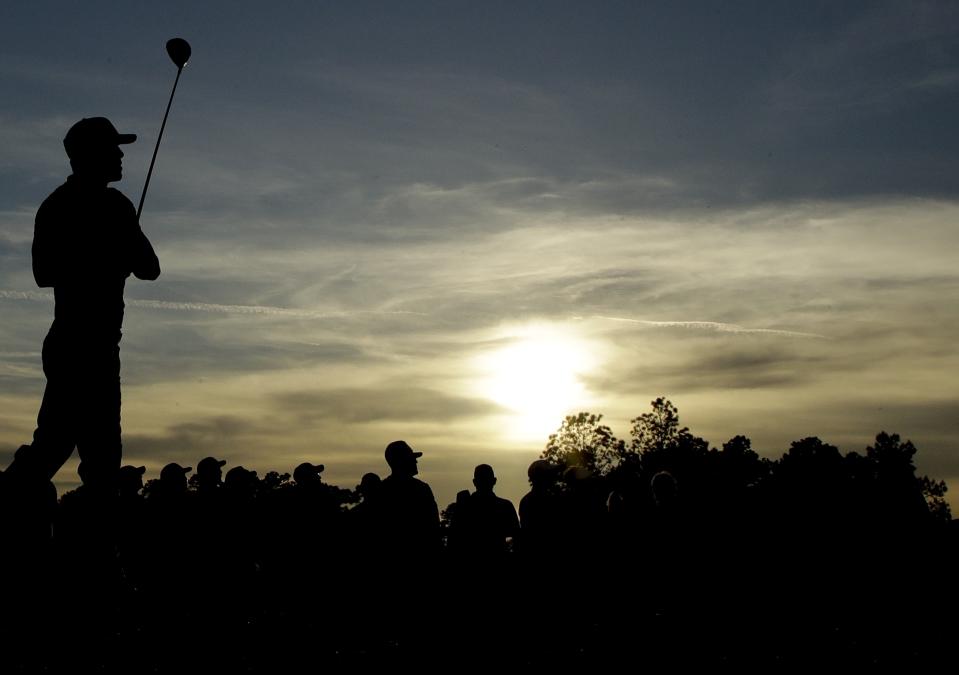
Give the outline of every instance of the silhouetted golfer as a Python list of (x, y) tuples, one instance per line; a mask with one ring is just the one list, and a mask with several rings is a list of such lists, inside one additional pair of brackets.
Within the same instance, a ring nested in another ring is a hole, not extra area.
[(53, 287), (55, 298), (55, 318), (43, 345), (43, 367), (47, 382), (32, 445), (20, 448), (8, 472), (52, 477), (78, 447), (82, 465), (81, 478), (92, 493), (114, 496), (121, 454), (119, 354), (125, 280), (131, 273), (143, 280), (154, 280), (161, 274), (157, 256), (141, 229), (132, 202), (120, 192), (107, 185), (122, 178), (122, 152), (118, 146), (136, 141), (134, 134), (120, 134), (105, 117), (84, 118), (71, 127), (63, 142), (74, 173), (42, 203), (36, 217), (32, 253), (34, 278), (40, 287)]

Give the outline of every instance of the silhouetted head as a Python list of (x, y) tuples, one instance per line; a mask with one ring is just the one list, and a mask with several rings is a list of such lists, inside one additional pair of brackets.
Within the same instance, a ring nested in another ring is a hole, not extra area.
[(557, 467), (546, 460), (542, 459), (538, 459), (531, 463), (528, 468), (528, 478), (531, 485), (534, 489), (545, 488), (554, 484), (557, 476)]
[(321, 478), (320, 474), (325, 470), (325, 466), (322, 464), (315, 465), (308, 462), (303, 462), (294, 469), (293, 476), (296, 483), (300, 485), (316, 484), (321, 482)]
[(479, 492), (491, 492), (496, 483), (496, 478), (492, 467), (487, 464), (479, 464), (474, 470), (473, 484)]
[(224, 480), (224, 486), (232, 491), (249, 491), (253, 489), (257, 478), (256, 471), (248, 470), (241, 466), (237, 466), (230, 469), (226, 474)]
[(673, 505), (677, 501), (678, 495), (678, 484), (674, 476), (667, 471), (660, 471), (652, 477), (650, 485), (654, 500), (657, 506), (662, 507), (668, 507)]
[(417, 458), (421, 457), (423, 453), (414, 451), (405, 441), (399, 440), (390, 443), (386, 448), (385, 453), (385, 458), (393, 474), (412, 476), (418, 474)]
[(461, 506), (468, 504), (470, 496), (469, 490), (462, 490), (457, 493), (456, 497), (455, 504)]
[(121, 496), (135, 496), (143, 487), (143, 476), (146, 470), (146, 466), (135, 467), (131, 465), (125, 465), (120, 468), (118, 474), (118, 483), (119, 491)]
[(381, 481), (380, 477), (375, 473), (370, 472), (363, 475), (360, 483), (357, 487), (357, 491), (366, 499), (370, 498), (376, 491), (380, 487)]
[(222, 468), (227, 463), (226, 460), (218, 460), (212, 457), (206, 457), (199, 462), (196, 469), (197, 481), (200, 487), (209, 487), (221, 485), (222, 480)]
[(122, 180), (122, 161), (123, 153), (119, 146), (132, 143), (136, 140), (136, 134), (120, 134), (109, 120), (103, 117), (82, 118), (73, 125), (64, 138), (63, 143), (75, 175), (96, 182), (107, 183)]
[(160, 481), (166, 491), (170, 493), (187, 491), (187, 480), (186, 475), (194, 470), (192, 467), (184, 467), (176, 463), (169, 463), (161, 469), (160, 477)]

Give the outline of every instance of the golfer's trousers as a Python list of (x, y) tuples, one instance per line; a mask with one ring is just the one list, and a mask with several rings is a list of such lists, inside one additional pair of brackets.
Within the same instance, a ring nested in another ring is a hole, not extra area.
[(119, 346), (114, 343), (56, 336), (51, 332), (44, 342), (42, 360), (47, 381), (30, 452), (32, 465), (45, 473), (50, 480), (77, 448), (81, 460), (79, 474), (84, 484), (92, 489), (114, 491), (122, 454), (121, 443), (120, 408), (121, 404)]

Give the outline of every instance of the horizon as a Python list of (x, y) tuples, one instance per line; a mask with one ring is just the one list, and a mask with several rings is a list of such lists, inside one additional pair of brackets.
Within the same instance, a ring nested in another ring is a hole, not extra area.
[[(716, 447), (736, 435), (747, 435), (761, 456), (777, 460), (794, 441), (810, 436), (860, 454), (882, 430), (915, 443), (917, 472), (947, 482), (949, 505), (959, 509), (959, 396), (956, 391), (959, 276), (954, 270), (959, 218), (959, 8), (950, 2), (724, 6), (690, 3), (647, 6), (555, 4), (548, 13), (530, 3), (379, 6), (295, 3), (267, 11), (250, 4), (135, 3), (108, 9), (39, 2), (0, 9), (4, 25), (18, 27), (2, 46), (0, 241), (0, 465), (32, 437), (44, 384), (39, 350), (52, 318), (52, 295), (34, 284), (29, 259), (35, 209), (70, 173), (61, 138), (79, 118), (102, 115), (139, 140), (125, 149), (123, 181), (113, 184), (136, 204), (175, 71), (162, 50), (167, 38), (184, 36), (195, 51), (180, 80), (141, 221), (159, 256), (162, 273), (156, 282), (127, 281), (122, 359), (124, 464), (146, 465), (151, 478), (169, 461), (191, 466), (208, 454), (259, 471), (290, 472), (301, 460), (325, 464), (324, 481), (352, 489), (366, 470), (386, 476), (383, 448), (400, 437), (424, 454), (419, 468), (443, 509), (483, 462), (495, 467), (498, 494), (517, 503), (527, 488), (526, 469), (569, 413), (598, 412), (620, 438), (659, 395), (678, 406), (681, 424)], [(77, 484), (75, 455), (56, 477), (61, 493)]]

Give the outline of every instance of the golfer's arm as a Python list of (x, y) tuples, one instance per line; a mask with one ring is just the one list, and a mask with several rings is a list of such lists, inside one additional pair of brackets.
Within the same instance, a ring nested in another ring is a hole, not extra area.
[(160, 268), (158, 258), (150, 242), (138, 224), (135, 227), (134, 239), (132, 249), (132, 272), (138, 279), (151, 281), (158, 278), (160, 274)]
[(49, 220), (50, 216), (47, 209), (42, 206), (38, 212), (35, 222), (34, 236), (31, 253), (32, 257), (32, 268), (35, 280), (39, 287), (55, 287), (59, 266), (57, 246), (51, 231), (52, 226)]

